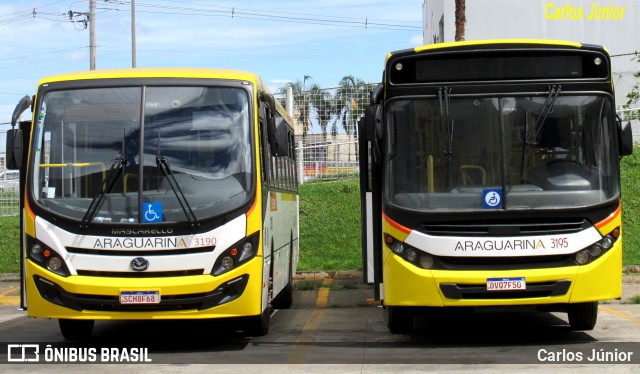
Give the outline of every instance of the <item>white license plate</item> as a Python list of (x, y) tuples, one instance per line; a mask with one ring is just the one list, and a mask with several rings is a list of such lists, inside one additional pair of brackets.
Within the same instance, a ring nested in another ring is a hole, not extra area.
[(122, 291), (120, 294), (120, 304), (156, 304), (160, 303), (160, 295), (159, 291)]
[(522, 290), (526, 290), (526, 286), (525, 277), (519, 278), (488, 278), (486, 286), (488, 291), (501, 291)]

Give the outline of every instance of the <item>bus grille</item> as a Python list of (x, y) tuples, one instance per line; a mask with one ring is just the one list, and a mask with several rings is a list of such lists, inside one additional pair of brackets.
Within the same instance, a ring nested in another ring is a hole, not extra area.
[(503, 291), (487, 291), (485, 284), (479, 285), (458, 284), (450, 283), (444, 283), (440, 284), (440, 288), (447, 299), (471, 299), (484, 300), (507, 299), (538, 298), (556, 296), (562, 296), (567, 293), (571, 285), (571, 280), (559, 280), (561, 281), (533, 283), (526, 285), (526, 290)]
[(161, 300), (159, 304), (120, 304), (118, 296), (92, 295), (72, 293), (65, 290), (57, 284), (38, 276), (34, 276), (34, 280), (39, 293), (46, 300), (54, 304), (74, 310), (79, 311), (128, 312), (144, 312), (181, 311), (192, 310), (196, 311), (209, 309), (232, 301), (240, 297), (244, 292), (249, 280), (249, 274), (244, 274), (222, 284), (215, 289), (204, 293), (173, 295), (161, 295)]
[(507, 257), (446, 257), (440, 256), (436, 257), (433, 269), (452, 270), (516, 270), (531, 269), (554, 268), (572, 266), (577, 266), (574, 260), (575, 254), (565, 254), (563, 255), (537, 256)]
[(550, 235), (567, 234), (576, 233), (586, 229), (591, 226), (588, 221), (581, 219), (576, 220), (566, 219), (557, 220), (551, 219), (545, 219), (543, 220), (528, 220), (524, 222), (502, 221), (493, 222), (489, 223), (485, 222), (468, 222), (462, 223), (458, 222), (444, 223), (425, 223), (420, 226), (418, 230), (428, 235), (435, 236), (489, 236), (493, 237), (504, 236), (517, 236)]
[(92, 270), (77, 270), (77, 274), (84, 276), (107, 277), (134, 278), (142, 278), (165, 277), (179, 277), (197, 275), (204, 275), (204, 269), (191, 269), (189, 270), (168, 271), (152, 272), (139, 272), (135, 271), (123, 272), (91, 271)]

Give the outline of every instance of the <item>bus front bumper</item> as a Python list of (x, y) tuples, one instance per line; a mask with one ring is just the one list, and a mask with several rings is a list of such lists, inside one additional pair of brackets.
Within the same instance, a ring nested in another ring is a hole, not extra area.
[[(427, 270), (419, 268), (395, 255), (386, 248), (383, 257), (383, 301), (385, 305), (396, 306), (423, 306), (427, 307), (472, 306), (505, 306), (528, 305), (561, 304), (588, 302), (621, 298), (622, 290), (622, 251), (621, 246), (618, 242), (612, 249), (593, 262), (586, 265), (536, 269), (508, 270)], [(487, 282), (488, 278), (525, 278), (526, 289), (514, 291), (487, 291)]]
[[(257, 315), (261, 313), (262, 273), (259, 257), (221, 276), (198, 275), (175, 277), (141, 278), (119, 278), (84, 276), (77, 275), (65, 277), (54, 274), (27, 260), (26, 271), (27, 308), (29, 317), (85, 319), (105, 319), (121, 320), (144, 319), (198, 319)], [(128, 304), (120, 302), (122, 292), (158, 292), (160, 302), (149, 304)]]

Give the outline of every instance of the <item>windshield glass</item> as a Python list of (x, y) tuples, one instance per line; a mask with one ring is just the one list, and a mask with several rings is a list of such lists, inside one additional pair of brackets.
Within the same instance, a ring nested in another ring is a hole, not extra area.
[(506, 97), (403, 99), (389, 102), (387, 106), (386, 150), (386, 198), (391, 204), (410, 209), (437, 211), (477, 211), (489, 209), (541, 209), (585, 206), (599, 203), (618, 196), (617, 174), (613, 157), (614, 121), (610, 100), (603, 96), (564, 96), (550, 91), (549, 96)]
[(71, 218), (100, 222), (136, 223), (189, 221), (190, 209), (198, 220), (220, 215), (245, 203), (252, 188), (253, 176), (248, 92), (244, 89), (231, 87), (166, 87), (150, 86), (80, 89), (47, 92), (42, 101), (35, 136), (33, 183), (37, 202), (52, 211)]

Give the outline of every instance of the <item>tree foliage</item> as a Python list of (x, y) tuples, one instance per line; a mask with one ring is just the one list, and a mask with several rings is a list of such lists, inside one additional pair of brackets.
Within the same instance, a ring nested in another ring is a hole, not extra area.
[[(637, 105), (640, 101), (640, 81), (636, 81), (632, 89), (626, 96), (628, 100), (623, 107), (626, 109), (632, 109), (637, 107)], [(625, 116), (625, 120), (629, 120), (640, 119), (640, 110), (634, 110), (636, 111), (627, 112)], [(631, 59), (640, 63), (640, 52), (636, 51), (635, 56)], [(634, 77), (640, 79), (640, 71), (634, 73)]]

